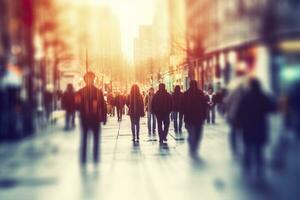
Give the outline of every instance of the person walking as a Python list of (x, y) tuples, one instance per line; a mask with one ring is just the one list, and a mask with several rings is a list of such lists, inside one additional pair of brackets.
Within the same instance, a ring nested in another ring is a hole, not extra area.
[(112, 92), (108, 92), (107, 99), (108, 104), (109, 108), (109, 113), (110, 117), (114, 117), (115, 113), (115, 108), (114, 110), (115, 105), (115, 101), (113, 100), (115, 100)]
[(84, 75), (84, 79), (86, 86), (79, 90), (76, 94), (75, 101), (78, 107), (80, 114), (80, 120), (82, 129), (81, 148), (80, 159), (82, 164), (85, 164), (87, 160), (87, 147), (88, 143), (89, 131), (92, 131), (93, 137), (93, 158), (95, 163), (99, 163), (99, 147), (101, 128), (101, 121), (105, 126), (107, 119), (107, 114), (106, 103), (102, 91), (95, 87), (94, 84), (95, 74), (92, 72), (88, 72)]
[(212, 88), (209, 88), (207, 94), (208, 109), (207, 116), (207, 123), (210, 124), (215, 124), (216, 110), (215, 108), (216, 104), (216, 96)]
[(246, 87), (246, 83), (248, 82), (248, 78), (246, 77), (244, 73), (239, 72), (234, 80), (232, 80), (228, 86), (229, 91), (227, 96), (224, 98), (225, 112), (225, 117), (228, 124), (230, 128), (229, 135), (229, 141), (232, 154), (235, 158), (239, 158), (241, 153), (242, 147), (242, 143), (241, 139), (242, 133), (240, 126), (238, 124), (239, 119), (237, 115), (239, 107), (240, 107), (241, 100), (243, 97), (245, 93)]
[(174, 89), (174, 91), (172, 95), (173, 104), (172, 115), (174, 123), (174, 130), (176, 134), (180, 133), (181, 135), (182, 131), (183, 118), (182, 107), (182, 103), (183, 93), (182, 93), (179, 85), (176, 85)]
[(152, 105), (154, 94), (154, 88), (151, 87), (149, 90), (149, 91), (145, 98), (145, 109), (147, 112), (147, 119), (148, 131), (148, 135), (151, 136), (151, 133), (154, 137), (156, 133), (156, 118), (155, 114), (154, 114), (152, 109)]
[(68, 83), (70, 84), (67, 84), (67, 88), (65, 92), (63, 93), (62, 98), (62, 106), (65, 111), (65, 129), (66, 131), (72, 128), (72, 129), (75, 128), (75, 109), (76, 111), (75, 102), (75, 92), (72, 84)]
[(115, 102), (116, 109), (117, 111), (117, 115), (118, 121), (122, 121), (123, 110), (126, 103), (126, 99), (123, 98), (125, 97), (121, 94), (119, 93), (121, 92), (117, 92), (114, 102)]
[(188, 132), (188, 137), (189, 149), (191, 157), (195, 159), (198, 158), (197, 152), (198, 150), (199, 143), (202, 137), (203, 124), (204, 124), (206, 118), (207, 104), (205, 96), (203, 92), (204, 91), (199, 90), (197, 86), (197, 82), (195, 80), (191, 80), (189, 89), (183, 94), (183, 104), (182, 108), (184, 117), (185, 126)]
[(129, 109), (129, 114), (131, 122), (132, 137), (132, 141), (135, 142), (139, 142), (140, 122), (140, 118), (144, 116), (145, 115), (144, 110), (144, 105), (143, 98), (140, 92), (140, 90), (137, 84), (134, 84), (131, 89), (131, 91), (128, 97), (127, 101), (127, 105)]
[(254, 169), (258, 178), (262, 178), (264, 174), (264, 148), (268, 141), (268, 126), (267, 117), (270, 112), (275, 111), (275, 105), (269, 97), (263, 93), (260, 83), (257, 79), (254, 78), (249, 80), (249, 87), (242, 98), (240, 105), (238, 109), (238, 114), (239, 124), (242, 130), (243, 135), (244, 148), (243, 163), (244, 171), (246, 175), (251, 173)]
[(161, 83), (160, 85), (159, 83), (159, 89), (155, 94), (152, 101), (152, 110), (155, 115), (156, 115), (157, 119), (158, 126), (159, 140), (160, 144), (162, 144), (167, 141), (167, 136), (169, 128), (170, 120), (170, 114), (172, 111), (173, 104), (172, 100), (172, 96), (167, 92), (165, 88), (165, 84)]

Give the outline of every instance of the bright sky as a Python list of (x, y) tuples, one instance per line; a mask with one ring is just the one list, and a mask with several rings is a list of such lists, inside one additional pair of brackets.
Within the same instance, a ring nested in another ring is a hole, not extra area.
[(154, 12), (154, 5), (156, 0), (77, 0), (78, 2), (83, 3), (89, 3), (97, 5), (110, 5), (114, 13), (119, 17), (121, 26), (122, 38), (122, 49), (124, 54), (129, 61), (132, 61), (133, 55), (133, 39), (137, 34), (139, 25), (146, 24), (151, 24), (153, 18)]

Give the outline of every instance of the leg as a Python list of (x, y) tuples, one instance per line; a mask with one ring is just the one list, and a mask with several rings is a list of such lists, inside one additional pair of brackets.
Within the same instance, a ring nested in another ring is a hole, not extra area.
[(131, 121), (131, 125), (132, 137), (132, 141), (135, 141), (135, 129), (134, 118), (132, 117), (130, 117)]
[(179, 113), (179, 132), (182, 133), (183, 119), (183, 114), (181, 113)]
[(210, 108), (208, 108), (207, 113), (207, 123), (210, 124)]
[(140, 126), (140, 118), (139, 117), (135, 119), (136, 132), (137, 136), (137, 140), (139, 140), (139, 136)]
[(244, 150), (243, 165), (244, 172), (247, 174), (249, 174), (250, 171), (252, 167), (252, 161), (251, 163), (252, 157), (251, 159), (252, 155), (252, 145), (245, 143), (244, 144), (244, 148), (245, 146)]
[(156, 130), (156, 116), (153, 114), (151, 114), (152, 120), (152, 124), (153, 122), (152, 127), (152, 133), (155, 134)]
[(100, 138), (100, 126), (101, 125), (97, 124), (93, 127), (93, 158), (95, 163), (98, 163), (99, 161), (99, 144), (100, 140), (99, 142)]
[(158, 129), (159, 139), (161, 143), (163, 140), (163, 133), (162, 124), (162, 120), (159, 116), (157, 119)]
[(119, 108), (119, 119), (121, 122), (122, 118), (122, 108)]
[(75, 119), (76, 113), (74, 112), (72, 112), (71, 117), (71, 121), (72, 125), (71, 123), (73, 129), (74, 127), (75, 129)]
[(230, 136), (229, 134), (230, 138), (230, 144), (232, 152), (233, 155), (236, 156), (237, 156), (238, 152), (237, 151), (237, 129), (232, 125), (231, 124)]
[(70, 112), (66, 111), (65, 114), (65, 130), (68, 130), (70, 127), (69, 122), (70, 124)]
[(256, 165), (256, 175), (259, 177), (263, 177), (264, 175), (264, 149), (263, 145), (255, 145), (255, 150), (254, 150), (255, 152), (254, 153)]
[(178, 120), (177, 122), (178, 118), (178, 112), (173, 112), (173, 116), (174, 126), (175, 133), (179, 132), (178, 131)]
[(116, 107), (117, 113), (118, 122), (120, 119), (120, 111), (119, 107)]
[(151, 134), (151, 124), (152, 118), (151, 120), (152, 116), (152, 115), (148, 110), (147, 115), (147, 121), (148, 131), (149, 137)]
[(163, 139), (166, 141), (167, 140), (168, 130), (169, 132), (170, 119), (169, 114), (164, 120), (164, 132), (163, 130), (164, 135)]
[(190, 125), (187, 125), (188, 135), (189, 150), (191, 155), (193, 156), (195, 153), (195, 135), (194, 126)]
[(80, 160), (82, 164), (85, 164), (87, 160), (87, 151), (88, 135), (88, 127), (86, 125), (82, 125), (82, 129), (81, 148)]
[(215, 124), (215, 119), (216, 115), (215, 117), (216, 108), (214, 105), (211, 110), (211, 113), (212, 117), (211, 115), (212, 120), (212, 124)]

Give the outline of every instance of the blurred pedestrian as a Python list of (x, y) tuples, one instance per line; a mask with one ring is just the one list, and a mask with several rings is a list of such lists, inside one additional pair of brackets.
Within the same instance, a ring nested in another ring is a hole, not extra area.
[(75, 101), (75, 93), (73, 85), (70, 82), (68, 85), (67, 83), (67, 88), (65, 92), (63, 93), (62, 98), (62, 106), (65, 111), (65, 130), (69, 130), (71, 128), (75, 128), (75, 112), (76, 108)]
[(215, 124), (216, 112), (216, 108), (215, 110), (216, 104), (216, 96), (213, 90), (213, 88), (209, 88), (207, 94), (208, 111), (207, 114), (207, 123), (210, 124)]
[(126, 100), (124, 96), (119, 92), (117, 92), (114, 100), (115, 106), (117, 111), (117, 115), (118, 121), (122, 121), (122, 117), (125, 104), (126, 104)]
[(110, 117), (114, 117), (115, 113), (115, 109), (114, 108), (115, 106), (114, 97), (112, 93), (113, 92), (108, 92), (107, 98), (108, 106), (109, 107), (108, 112), (110, 116)]
[(47, 123), (51, 122), (52, 124), (52, 114), (54, 106), (53, 102), (54, 100), (53, 87), (49, 85), (47, 85), (43, 95), (44, 103), (45, 110), (46, 120)]
[(239, 106), (238, 111), (239, 124), (242, 130), (243, 134), (244, 150), (243, 161), (243, 165), (245, 173), (248, 174), (253, 170), (256, 170), (256, 175), (259, 177), (263, 177), (264, 173), (264, 149), (268, 141), (268, 126), (267, 117), (269, 113), (275, 110), (275, 106), (272, 101), (268, 96), (264, 94), (261, 88), (260, 82), (256, 79), (249, 79), (249, 87), (242, 98)]
[(140, 118), (144, 116), (145, 115), (144, 110), (144, 106), (143, 97), (140, 92), (140, 90), (137, 84), (134, 84), (131, 89), (130, 93), (127, 100), (127, 105), (129, 109), (129, 114), (131, 122), (132, 137), (132, 141), (135, 142), (139, 142), (140, 122)]
[(88, 143), (89, 131), (92, 131), (93, 137), (93, 144), (94, 142), (93, 151), (93, 158), (95, 163), (99, 163), (99, 147), (101, 128), (101, 121), (104, 125), (106, 124), (107, 116), (106, 103), (102, 91), (95, 87), (94, 84), (95, 74), (92, 72), (88, 72), (84, 75), (84, 79), (86, 86), (79, 90), (76, 94), (76, 103), (78, 106), (80, 113), (80, 120), (82, 129), (81, 150), (80, 158), (82, 163), (86, 163), (87, 159), (87, 147)]
[(182, 131), (183, 118), (182, 107), (182, 102), (183, 94), (179, 85), (176, 85), (174, 89), (174, 91), (172, 95), (173, 105), (172, 113), (172, 117), (174, 122), (174, 130), (176, 134), (180, 133), (181, 135)]
[(149, 91), (145, 98), (145, 109), (147, 112), (147, 120), (148, 130), (148, 134), (150, 137), (152, 133), (153, 137), (156, 133), (156, 118), (155, 114), (154, 114), (152, 109), (152, 105), (154, 94), (154, 88), (151, 87), (149, 90)]
[(240, 106), (241, 101), (244, 95), (246, 88), (247, 78), (243, 76), (240, 76), (230, 83), (228, 95), (226, 96), (224, 100), (225, 110), (225, 117), (228, 123), (230, 128), (229, 139), (231, 150), (234, 157), (238, 158), (241, 152), (239, 148), (237, 148), (241, 146), (241, 142), (240, 141), (242, 133), (239, 124), (239, 119), (237, 113), (238, 113), (238, 109)]
[(199, 90), (197, 84), (196, 80), (191, 80), (189, 89), (183, 94), (183, 109), (182, 109), (184, 117), (185, 126), (188, 132), (188, 138), (189, 148), (190, 154), (192, 158), (197, 158), (198, 156), (197, 154), (199, 143), (202, 137), (202, 133), (203, 125), (205, 121), (206, 117), (207, 105), (206, 99), (204, 94), (203, 91)]
[(161, 145), (162, 144), (167, 141), (167, 137), (169, 128), (170, 120), (170, 114), (172, 111), (173, 104), (172, 100), (172, 96), (167, 92), (165, 88), (165, 84), (161, 83), (160, 85), (159, 83), (159, 89), (155, 94), (152, 101), (152, 110), (155, 115), (156, 115), (158, 124), (159, 141)]

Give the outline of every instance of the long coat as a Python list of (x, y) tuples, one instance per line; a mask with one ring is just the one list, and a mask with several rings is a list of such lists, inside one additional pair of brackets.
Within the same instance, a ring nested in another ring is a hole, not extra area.
[(275, 106), (269, 97), (261, 93), (260, 94), (256, 94), (252, 92), (247, 92), (242, 98), (238, 109), (237, 116), (239, 119), (239, 124), (242, 130), (243, 134), (244, 142), (246, 143), (262, 145), (268, 141), (268, 126), (267, 117), (269, 113), (275, 110)]
[(126, 103), (129, 109), (128, 113), (130, 117), (136, 118), (143, 117), (145, 115), (144, 110), (144, 104), (142, 95), (138, 95), (134, 96), (129, 95)]
[(155, 93), (155, 94), (152, 101), (152, 109), (153, 113), (158, 117), (156, 118), (160, 118), (168, 116), (172, 111), (173, 104), (172, 97), (166, 90), (160, 90)]
[(76, 102), (80, 115), (81, 122), (85, 124), (93, 124), (102, 122), (106, 122), (107, 118), (107, 111), (106, 104), (102, 91), (98, 89), (94, 86), (85, 86), (85, 87), (79, 90), (76, 94)]
[(172, 110), (176, 112), (180, 112), (181, 114), (182, 110), (182, 106), (183, 94), (182, 92), (174, 92), (172, 95), (173, 104), (173, 108)]
[(186, 125), (194, 125), (203, 124), (203, 123), (206, 118), (206, 113), (208, 105), (207, 104), (206, 98), (204, 94), (201, 90), (197, 89), (192, 90), (190, 89), (184, 93), (183, 98), (183, 106), (182, 104), (184, 119)]

